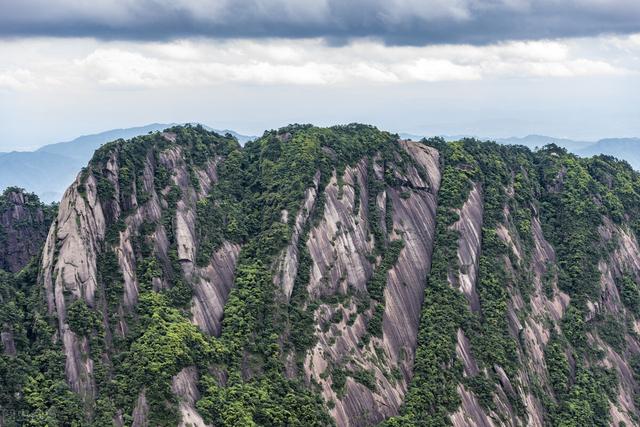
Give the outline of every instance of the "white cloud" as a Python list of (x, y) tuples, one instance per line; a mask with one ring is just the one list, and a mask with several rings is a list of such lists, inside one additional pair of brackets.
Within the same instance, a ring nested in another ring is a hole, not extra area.
[(445, 59), (422, 58), (407, 64), (398, 65), (393, 68), (398, 69), (398, 74), (404, 77), (403, 81), (422, 81), (429, 82), (459, 80), (476, 80), (482, 77), (480, 70), (476, 67), (467, 65), (457, 65)]
[(568, 77), (598, 75), (610, 75), (621, 74), (625, 71), (620, 70), (605, 62), (601, 61), (596, 61), (584, 59), (555, 63), (537, 63), (527, 64), (527, 70), (530, 75), (544, 77)]
[(329, 46), (318, 39), (296, 40), (238, 40), (222, 42), (193, 39), (163, 43), (109, 42), (81, 39), (45, 39), (8, 41), (0, 46), (0, 54), (5, 60), (6, 68), (0, 70), (0, 87), (16, 91), (40, 89), (47, 87), (101, 87), (132, 89), (166, 87), (194, 87), (224, 84), (285, 85), (400, 84), (404, 83), (540, 77), (555, 78), (610, 75), (638, 72), (637, 56), (640, 51), (640, 34), (627, 37), (606, 37), (557, 41), (508, 42), (485, 46), (445, 45), (417, 47), (401, 46), (386, 46), (378, 42), (363, 40), (339, 47)]
[(4, 71), (0, 71), (0, 89), (18, 90), (29, 89), (33, 89), (36, 87), (33, 75), (30, 71), (23, 69), (14, 69), (16, 70)]

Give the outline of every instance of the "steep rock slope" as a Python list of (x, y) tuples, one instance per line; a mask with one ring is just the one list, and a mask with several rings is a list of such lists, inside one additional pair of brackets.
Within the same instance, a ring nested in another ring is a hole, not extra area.
[(3, 312), (3, 372), (17, 371), (2, 384), (2, 401), (28, 414), (28, 424), (151, 425), (339, 425), (574, 426), (636, 425), (639, 413), (640, 334), (640, 255), (636, 236), (640, 229), (640, 177), (623, 163), (607, 157), (580, 159), (553, 145), (536, 152), (469, 139), (448, 143), (440, 139), (408, 141), (363, 124), (320, 128), (296, 124), (266, 134), (242, 147), (233, 139), (189, 125), (103, 146), (66, 192), (44, 248), (40, 268), (15, 277), (3, 276), (2, 299), (17, 309)]
[(404, 416), (390, 420), (388, 424), (521, 425), (608, 425), (621, 422), (631, 426), (637, 424), (637, 334), (631, 329), (638, 313), (624, 304), (611, 302), (620, 291), (626, 289), (632, 301), (637, 299), (637, 261), (640, 254), (633, 251), (638, 222), (638, 176), (626, 165), (605, 157), (581, 160), (552, 145), (534, 154), (516, 147), (503, 148), (466, 140), (449, 144), (433, 141), (446, 161), (439, 201), (441, 219), (423, 312), (421, 332), (427, 338), (419, 343), (414, 366), (414, 382), (405, 401)]
[(56, 211), (55, 206), (43, 205), (35, 195), (18, 188), (12, 187), (5, 190), (0, 197), (0, 269), (10, 272), (16, 272), (23, 268), (33, 257), (39, 255), (44, 241)]
[[(238, 251), (235, 244), (227, 243), (222, 254), (213, 256), (197, 267), (195, 256), (195, 222), (197, 206), (217, 179), (216, 168), (222, 155), (238, 146), (235, 140), (191, 128), (176, 128), (151, 136), (103, 146), (65, 194), (45, 247), (42, 262), (42, 277), (49, 313), (56, 318), (66, 362), (65, 373), (71, 389), (82, 397), (89, 408), (97, 406), (110, 380), (104, 376), (117, 375), (112, 359), (127, 349), (131, 337), (145, 338), (145, 331), (132, 331), (142, 323), (140, 309), (141, 297), (161, 292), (175, 309), (171, 313), (194, 311), (193, 322), (208, 333), (218, 333), (223, 301), (229, 291)], [(185, 324), (184, 339), (204, 338)], [(116, 412), (109, 415), (118, 423), (129, 423), (126, 416)], [(138, 420), (145, 411), (135, 407), (133, 423), (147, 423)], [(165, 309), (165, 300), (151, 307), (151, 314)], [(146, 398), (143, 387), (134, 393), (138, 402)], [(186, 414), (193, 409), (183, 405), (179, 408)]]
[[(368, 169), (365, 158), (353, 168), (345, 168), (342, 194), (334, 174), (324, 192), (326, 199), (324, 213), (318, 225), (311, 229), (307, 244), (312, 263), (310, 279), (307, 288), (312, 300), (321, 302), (313, 315), (322, 328), (316, 334), (318, 341), (305, 360), (305, 375), (320, 383), (325, 400), (335, 402), (332, 414), (339, 425), (370, 425), (396, 413), (402, 402), (410, 376), (425, 282), (429, 267), (435, 222), (435, 195), (439, 186), (438, 155), (436, 151), (412, 142), (402, 142), (408, 153), (417, 153), (417, 162), (401, 173), (394, 163), (385, 162), (379, 169), (374, 162)], [(388, 240), (388, 246), (377, 260), (366, 256), (376, 253), (376, 235), (370, 236), (368, 229), (378, 227)], [(382, 179), (387, 170), (391, 170), (399, 186), (389, 186), (381, 191), (372, 183)], [(362, 296), (367, 294), (375, 299), (375, 305)], [(337, 304), (331, 302), (336, 298), (341, 301)], [(379, 216), (370, 210), (379, 210)]]

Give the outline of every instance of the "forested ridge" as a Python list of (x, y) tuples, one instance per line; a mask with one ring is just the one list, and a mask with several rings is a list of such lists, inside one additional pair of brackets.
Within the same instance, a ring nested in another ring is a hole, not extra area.
[(102, 146), (66, 193), (43, 249), (19, 273), (0, 272), (2, 351), (0, 362), (0, 425), (60, 426), (164, 426), (187, 425), (243, 426), (382, 425), (394, 426), (491, 425), (607, 426), (640, 424), (640, 287), (640, 253), (636, 236), (640, 231), (640, 175), (625, 162), (603, 155), (583, 160), (552, 144), (537, 151), (471, 139), (449, 142), (436, 138), (413, 142), (366, 125), (355, 124), (325, 128), (297, 124), (271, 131), (241, 147), (231, 135), (221, 135), (198, 126), (181, 126)]
[(56, 204), (47, 205), (41, 202), (36, 195), (17, 187), (8, 187), (0, 195), (0, 269), (10, 272), (18, 272), (28, 263), (31, 258), (41, 252), (43, 243), (46, 238), (50, 226), (56, 215)]

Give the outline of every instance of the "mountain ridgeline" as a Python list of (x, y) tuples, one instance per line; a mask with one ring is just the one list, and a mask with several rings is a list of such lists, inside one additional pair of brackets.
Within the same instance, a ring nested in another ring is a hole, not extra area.
[[(155, 123), (144, 126), (121, 129), (114, 129), (96, 134), (82, 136), (70, 141), (45, 145), (34, 151), (22, 151), (0, 152), (0, 190), (11, 187), (24, 187), (38, 195), (40, 199), (47, 203), (59, 201), (65, 190), (74, 180), (78, 172), (91, 158), (94, 152), (103, 144), (118, 139), (127, 139), (161, 130), (175, 125)], [(230, 130), (217, 130), (204, 126), (208, 130), (223, 134), (230, 133), (242, 144), (254, 137), (239, 134)]]
[(222, 136), (198, 126), (184, 126), (103, 145), (65, 193), (38, 261), (16, 274), (0, 275), (2, 350), (0, 361), (0, 425), (191, 426), (442, 426), (631, 426), (640, 423), (640, 248), (640, 176), (628, 164), (603, 155), (583, 160), (554, 145), (537, 150), (478, 141), (404, 140), (370, 126), (353, 124), (328, 128), (295, 125), (269, 132), (242, 147), (231, 135)]

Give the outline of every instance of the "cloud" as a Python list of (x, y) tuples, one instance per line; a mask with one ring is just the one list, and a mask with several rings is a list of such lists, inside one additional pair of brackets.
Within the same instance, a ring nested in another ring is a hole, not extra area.
[(14, 69), (16, 70), (0, 71), (0, 89), (16, 90), (35, 89), (37, 86), (33, 74), (29, 70), (21, 69)]
[[(7, 65), (0, 69), (0, 87), (16, 91), (53, 88), (101, 88), (135, 90), (165, 87), (203, 87), (224, 84), (253, 85), (305, 85), (309, 86), (425, 83), (447, 81), (467, 81), (487, 79), (565, 78), (587, 76), (602, 76), (638, 73), (640, 46), (635, 35), (625, 37), (605, 37), (558, 41), (512, 41), (484, 46), (464, 45), (402, 46), (391, 47), (371, 40), (360, 40), (341, 46), (328, 46), (319, 39), (291, 40), (248, 40), (214, 41), (205, 39), (147, 43), (133, 42), (106, 42), (94, 41), (88, 44), (86, 39), (23, 39), (0, 44), (0, 55)], [(595, 52), (588, 51), (590, 46), (600, 46)]]
[(337, 45), (358, 38), (376, 38), (388, 44), (405, 45), (444, 44), (490, 44), (502, 41), (591, 36), (602, 34), (628, 34), (640, 31), (640, 4), (636, 0), (335, 0), (94, 0), (0, 0), (0, 37), (46, 36), (61, 37), (90, 37), (113, 40), (172, 40), (199, 36), (224, 39), (236, 38), (321, 38)]

